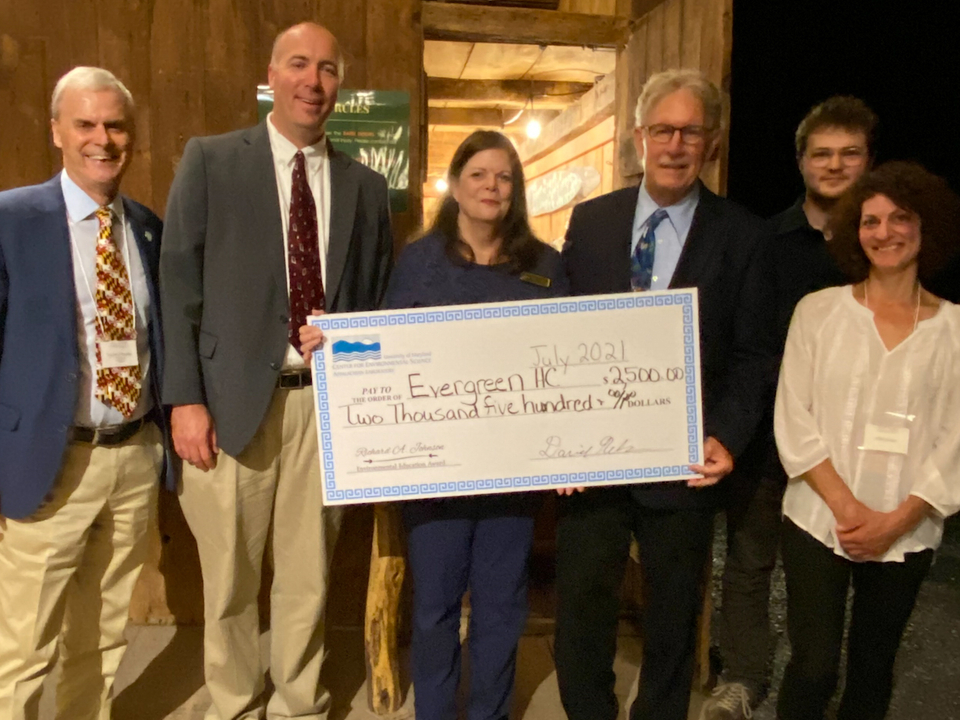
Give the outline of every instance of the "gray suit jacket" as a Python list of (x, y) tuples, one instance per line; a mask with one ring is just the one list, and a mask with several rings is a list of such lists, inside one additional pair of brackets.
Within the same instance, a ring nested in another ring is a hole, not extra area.
[[(247, 446), (265, 417), (286, 352), (289, 310), (281, 217), (273, 158), (267, 128), (263, 123), (251, 128), (218, 136), (191, 139), (186, 146), (169, 194), (160, 265), (160, 279), (166, 346), (162, 399), (166, 405), (205, 403), (215, 421), (219, 447), (234, 457)], [(377, 310), (384, 293), (392, 263), (392, 236), (389, 219), (387, 184), (384, 177), (329, 146), (331, 211), (327, 265), (326, 310), (330, 312)]]

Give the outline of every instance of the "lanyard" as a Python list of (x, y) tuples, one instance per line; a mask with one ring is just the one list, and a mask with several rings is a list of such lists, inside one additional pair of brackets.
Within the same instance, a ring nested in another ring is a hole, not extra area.
[[(98, 308), (95, 294), (89, 282), (89, 277), (85, 268), (76, 238), (76, 234), (79, 224), (89, 219), (89, 217), (78, 221), (73, 221), (68, 217), (71, 245), (80, 268), (84, 284), (92, 301), (100, 336), (104, 337), (104, 322)], [(137, 320), (135, 295), (133, 285), (133, 275), (130, 260), (130, 253), (126, 228), (125, 214), (121, 212), (116, 214), (121, 227), (121, 254), (127, 270), (130, 287), (131, 305), (131, 314), (134, 324), (133, 338), (137, 338), (136, 325)]]

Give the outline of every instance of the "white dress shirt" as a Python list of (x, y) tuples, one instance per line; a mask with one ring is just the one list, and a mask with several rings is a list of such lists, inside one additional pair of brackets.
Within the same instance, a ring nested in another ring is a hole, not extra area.
[[(329, 243), (330, 194), (330, 172), (325, 138), (313, 145), (302, 148), (298, 148), (278, 131), (274, 125), (271, 112), (267, 118), (267, 125), (275, 169), (282, 222), (284, 255), (287, 271), (287, 289), (289, 298), (289, 256), (288, 233), (293, 170), (295, 166), (295, 156), (299, 149), (304, 153), (307, 180), (317, 209), (318, 233), (322, 280), (325, 291), (327, 286), (327, 254)], [(284, 369), (305, 367), (302, 358), (289, 342), (284, 362)]]
[[(668, 289), (692, 224), (695, 211), (699, 201), (700, 185), (697, 181), (688, 194), (678, 203), (663, 208), (669, 216), (659, 224), (654, 232), (656, 238), (653, 269), (650, 290)], [(636, 247), (646, 230), (650, 217), (660, 207), (647, 192), (644, 180), (640, 187), (634, 219), (631, 247), (631, 256), (635, 251)]]
[(94, 294), (97, 288), (96, 249), (100, 225), (95, 213), (99, 205), (69, 178), (65, 170), (60, 177), (67, 213), (77, 305), (77, 320), (80, 369), (78, 401), (74, 419), (75, 425), (86, 427), (101, 427), (121, 424), (144, 416), (153, 406), (150, 383), (150, 351), (148, 331), (150, 300), (146, 277), (130, 222), (125, 217), (123, 205), (119, 195), (109, 206), (114, 214), (113, 237), (131, 282), (135, 309), (136, 340), (141, 377), (141, 393), (137, 407), (131, 418), (125, 418), (120, 411), (104, 404), (95, 397), (96, 383), (96, 336), (97, 312)]
[[(775, 404), (775, 434), (780, 457), (790, 479), (783, 503), (784, 516), (838, 554), (847, 558), (835, 535), (836, 520), (827, 505), (800, 476), (828, 458), (856, 498), (875, 511), (890, 512), (912, 494), (932, 505), (935, 514), (926, 516), (914, 529), (897, 540), (880, 561), (904, 561), (904, 554), (939, 546), (945, 517), (960, 509), (960, 307), (944, 301), (934, 317), (919, 322), (913, 333), (888, 352), (875, 326), (872, 312), (853, 297), (851, 285), (823, 290), (806, 296), (798, 305), (790, 325)], [(878, 449), (866, 437), (871, 426), (908, 436), (906, 453)]]

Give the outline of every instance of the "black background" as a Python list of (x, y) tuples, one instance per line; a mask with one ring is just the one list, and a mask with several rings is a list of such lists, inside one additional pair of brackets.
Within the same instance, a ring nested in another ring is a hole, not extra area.
[(960, 25), (952, 16), (960, 14), (960, 3), (929, 0), (872, 1), (842, 0), (734, 0), (734, 37), (732, 61), (730, 160), (728, 178), (728, 196), (763, 216), (773, 215), (790, 205), (804, 190), (795, 159), (793, 136), (798, 123), (812, 106), (833, 94), (853, 94), (865, 100), (880, 118), (876, 160), (913, 159), (948, 179), (955, 190), (960, 190)]

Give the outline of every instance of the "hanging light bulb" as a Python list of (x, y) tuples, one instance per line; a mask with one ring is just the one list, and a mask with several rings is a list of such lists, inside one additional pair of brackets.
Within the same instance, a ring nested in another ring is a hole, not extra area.
[(446, 192), (448, 188), (448, 184), (445, 178), (441, 177), (436, 181), (435, 186), (438, 192), (442, 193)]
[(541, 132), (541, 124), (535, 119), (531, 119), (528, 123), (526, 127), (526, 132), (527, 136), (531, 139), (535, 139), (540, 136)]

